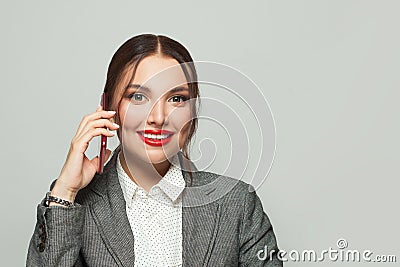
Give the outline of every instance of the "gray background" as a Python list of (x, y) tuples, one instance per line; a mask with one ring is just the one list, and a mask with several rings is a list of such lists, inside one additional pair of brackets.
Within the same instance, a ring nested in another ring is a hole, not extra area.
[[(397, 205), (399, 183), (399, 104), (399, 12), (400, 2), (396, 1), (251, 1), (234, 4), (230, 1), (204, 1), (193, 3), (185, 1), (123, 1), (104, 3), (96, 1), (2, 1), (0, 5), (1, 35), (1, 111), (3, 118), (1, 138), (2, 220), (0, 249), (2, 266), (24, 266), (29, 239), (32, 235), (36, 217), (36, 205), (43, 197), (50, 183), (59, 173), (63, 164), (72, 138), (83, 115), (94, 112), (104, 85), (106, 71), (110, 58), (120, 44), (132, 36), (142, 33), (165, 34), (183, 43), (190, 51), (195, 59), (220, 62), (234, 67), (251, 77), (267, 97), (275, 118), (277, 135), (277, 147), (275, 160), (268, 177), (258, 191), (275, 230), (280, 248), (288, 251), (308, 249), (319, 251), (336, 246), (337, 238), (346, 238), (350, 249), (371, 250), (376, 254), (396, 254), (399, 262), (400, 255), (398, 242), (400, 218)], [(289, 262), (285, 266), (310, 266), (310, 263)], [(361, 266), (361, 264), (339, 262), (335, 265)], [(315, 265), (326, 266), (332, 264), (327, 260)], [(380, 264), (391, 267), (396, 264)]]

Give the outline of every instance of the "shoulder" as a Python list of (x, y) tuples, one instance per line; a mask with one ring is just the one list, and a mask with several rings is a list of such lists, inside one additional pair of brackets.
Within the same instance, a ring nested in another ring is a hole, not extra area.
[(258, 228), (269, 229), (271, 226), (269, 219), (264, 209), (262, 202), (255, 189), (251, 184), (232, 177), (211, 172), (199, 171), (194, 178), (202, 181), (197, 181), (197, 185), (200, 186), (210, 202), (217, 202), (219, 207), (222, 220), (229, 225), (235, 222), (239, 222), (240, 224), (239, 233), (243, 233), (244, 229), (248, 229), (254, 227)]
[(234, 201), (236, 203), (241, 203), (240, 206), (243, 206), (244, 201), (252, 195), (256, 194), (254, 187), (250, 184), (241, 180), (228, 176), (206, 171), (199, 171), (193, 174), (193, 187), (200, 187), (208, 195), (216, 200), (219, 200), (222, 204), (225, 203)]
[(236, 189), (241, 190), (254, 191), (254, 187), (250, 184), (248, 183), (233, 177), (207, 171), (198, 171), (192, 174), (194, 174), (194, 185), (197, 186), (201, 186), (207, 184), (213, 184), (221, 186), (221, 185), (226, 184), (233, 184), (233, 182), (236, 186)]

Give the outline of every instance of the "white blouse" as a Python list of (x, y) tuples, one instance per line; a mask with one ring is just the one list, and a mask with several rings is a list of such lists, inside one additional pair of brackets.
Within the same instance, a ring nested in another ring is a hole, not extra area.
[(176, 157), (170, 167), (165, 176), (155, 185), (150, 190), (147, 197), (145, 190), (130, 179), (126, 172), (124, 171), (120, 162), (120, 154), (118, 154), (117, 163), (117, 169), (119, 181), (125, 198), (127, 215), (134, 235), (135, 266), (182, 266), (182, 199), (181, 194), (185, 186), (185, 182)]

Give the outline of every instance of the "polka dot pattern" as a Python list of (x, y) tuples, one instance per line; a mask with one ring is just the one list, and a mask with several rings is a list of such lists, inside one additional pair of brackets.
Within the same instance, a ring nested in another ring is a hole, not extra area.
[[(180, 168), (172, 164), (164, 177), (157, 184), (152, 187), (147, 196), (144, 189), (132, 181), (122, 167), (120, 160), (120, 155), (118, 155), (117, 162), (117, 169), (119, 181), (126, 201), (126, 209), (129, 220), (134, 236), (135, 266), (182, 266), (182, 201), (181, 194), (185, 186), (185, 182)], [(175, 157), (173, 162), (177, 162)]]

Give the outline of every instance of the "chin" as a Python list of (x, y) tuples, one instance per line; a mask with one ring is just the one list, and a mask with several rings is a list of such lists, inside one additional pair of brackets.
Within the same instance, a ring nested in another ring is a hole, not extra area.
[(162, 152), (162, 155), (154, 155), (154, 153), (149, 153), (148, 158), (147, 156), (146, 160), (148, 163), (157, 164), (163, 162), (167, 160), (167, 158)]
[(171, 155), (168, 153), (166, 156), (166, 151), (165, 151), (161, 149), (157, 150), (146, 150), (145, 154), (144, 152), (143, 160), (149, 163), (155, 164), (163, 162), (167, 160), (169, 160), (168, 159), (167, 155)]

